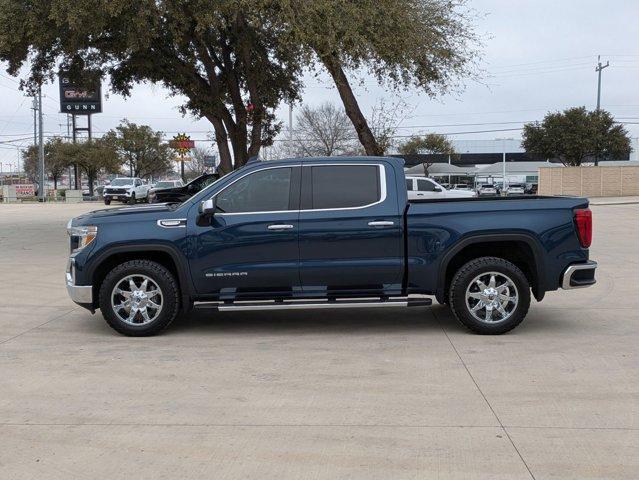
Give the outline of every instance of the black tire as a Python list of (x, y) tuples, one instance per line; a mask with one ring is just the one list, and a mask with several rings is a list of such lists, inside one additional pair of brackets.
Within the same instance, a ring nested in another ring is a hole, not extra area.
[(128, 202), (130, 205), (134, 205), (136, 202), (136, 200), (135, 193), (132, 193), (130, 198)]
[[(451, 283), (449, 293), (449, 303), (453, 313), (460, 322), (475, 333), (482, 334), (496, 335), (505, 333), (513, 329), (523, 321), (528, 311), (530, 304), (530, 285), (524, 273), (513, 263), (498, 257), (481, 257), (470, 261), (461, 267), (455, 274)], [(478, 276), (494, 272), (510, 279), (516, 288), (518, 300), (516, 306), (505, 319), (488, 322), (475, 318), (466, 300), (466, 294), (471, 285)]]
[[(180, 304), (179, 287), (175, 278), (168, 269), (158, 263), (147, 260), (130, 260), (119, 265), (109, 272), (100, 286), (99, 295), (99, 306), (103, 316), (108, 324), (119, 333), (129, 336), (146, 336), (155, 335), (165, 328), (174, 320), (178, 313)], [(151, 279), (161, 291), (162, 297), (162, 308), (156, 318), (149, 323), (136, 325), (123, 321), (116, 313), (111, 302), (111, 295), (117, 284), (130, 275), (143, 275)]]
[(104, 199), (104, 204), (106, 205), (110, 205), (111, 201), (110, 199)]

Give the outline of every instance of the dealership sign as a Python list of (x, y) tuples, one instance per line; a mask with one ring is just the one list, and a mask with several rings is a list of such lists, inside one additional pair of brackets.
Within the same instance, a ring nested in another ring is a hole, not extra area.
[(185, 157), (189, 152), (189, 151), (195, 147), (195, 141), (191, 140), (189, 136), (185, 134), (178, 134), (169, 142), (169, 146), (177, 152), (180, 157)]
[(85, 115), (102, 112), (101, 93), (101, 86), (99, 77), (94, 81), (90, 82), (87, 86), (76, 86), (64, 71), (59, 74), (60, 100), (60, 109), (62, 113)]
[(35, 196), (35, 184), (17, 184), (13, 187), (15, 187), (16, 197), (20, 198), (31, 197)]

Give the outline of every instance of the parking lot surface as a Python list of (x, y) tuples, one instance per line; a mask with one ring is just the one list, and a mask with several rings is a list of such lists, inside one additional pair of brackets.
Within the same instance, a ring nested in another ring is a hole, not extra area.
[(159, 337), (127, 338), (114, 333), (100, 317), (76, 306), (67, 298), (63, 278), (68, 249), (65, 223), (71, 217), (101, 205), (0, 205), (0, 479), (143, 479), (343, 479), (637, 479), (639, 473), (639, 204), (593, 206), (595, 231), (591, 257), (600, 263), (597, 285), (589, 289), (551, 292), (542, 303), (533, 303), (527, 319), (514, 332), (498, 337), (470, 335), (443, 306), (391, 311), (382, 310), (257, 313), (194, 312), (176, 322)]

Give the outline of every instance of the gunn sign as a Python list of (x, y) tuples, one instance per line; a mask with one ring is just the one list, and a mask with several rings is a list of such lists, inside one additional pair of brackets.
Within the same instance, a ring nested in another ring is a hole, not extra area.
[(73, 84), (65, 73), (61, 72), (59, 75), (60, 97), (60, 112), (64, 113), (80, 115), (86, 115), (102, 112), (101, 97), (101, 87), (99, 79), (89, 84), (90, 86), (79, 87)]

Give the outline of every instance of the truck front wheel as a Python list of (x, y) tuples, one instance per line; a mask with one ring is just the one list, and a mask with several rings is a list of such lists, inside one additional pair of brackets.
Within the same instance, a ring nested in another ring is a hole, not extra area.
[(480, 334), (500, 334), (510, 331), (522, 322), (526, 315), (530, 304), (530, 285), (524, 273), (514, 264), (501, 258), (493, 257), (481, 257), (470, 261), (461, 267), (454, 275), (449, 292), (449, 303), (456, 318), (469, 329)]
[(136, 202), (136, 198), (135, 193), (132, 193), (128, 203), (131, 205), (134, 205)]
[(99, 297), (99, 306), (103, 316), (109, 325), (119, 333), (129, 336), (147, 336), (156, 334), (169, 325), (177, 315), (179, 308), (179, 287), (173, 275), (163, 266), (155, 262), (147, 260), (130, 260), (119, 265), (109, 272), (100, 286)]

